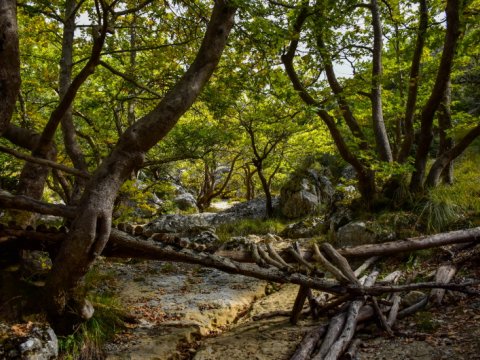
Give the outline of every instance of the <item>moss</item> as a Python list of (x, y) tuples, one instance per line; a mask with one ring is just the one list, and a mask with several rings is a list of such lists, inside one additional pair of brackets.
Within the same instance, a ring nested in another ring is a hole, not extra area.
[(416, 324), (418, 329), (423, 332), (431, 333), (438, 329), (440, 325), (439, 324), (439, 323), (434, 320), (432, 313), (425, 311), (423, 311), (416, 314), (415, 317)]

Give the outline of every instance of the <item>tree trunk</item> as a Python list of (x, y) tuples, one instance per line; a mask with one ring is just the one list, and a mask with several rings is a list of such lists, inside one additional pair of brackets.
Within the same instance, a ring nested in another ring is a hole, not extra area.
[(366, 149), (367, 145), (365, 137), (357, 121), (354, 116), (346, 99), (343, 93), (343, 89), (337, 79), (331, 59), (331, 57), (326, 47), (321, 32), (317, 36), (317, 45), (319, 48), (325, 72), (330, 88), (335, 96), (343, 117), (352, 134), (357, 138), (361, 140), (361, 147)]
[[(64, 116), (69, 110), (80, 87), (94, 71), (99, 61), (105, 38), (106, 37), (108, 12), (104, 12), (100, 34), (94, 37), (94, 41), (90, 58), (85, 65), (66, 90), (58, 105), (51, 114), (49, 119), (40, 136), (32, 152), (33, 156), (50, 160), (54, 160), (56, 156), (56, 150), (54, 144), (54, 137), (58, 126)], [(24, 164), (20, 178), (20, 182), (18, 188), (18, 193), (28, 195), (35, 198), (40, 199), (42, 195), (47, 175), (50, 169), (31, 162)], [(19, 222), (27, 223), (32, 222), (33, 218), (22, 216)]]
[[(452, 123), (450, 106), (451, 102), (451, 86), (449, 82), (446, 90), (438, 113), (439, 133), (439, 146), (438, 157), (440, 157), (446, 152), (452, 149), (454, 145), (454, 139), (448, 134), (448, 130), (452, 128)], [(444, 183), (449, 184), (453, 184), (453, 161), (450, 161), (448, 165), (443, 169), (442, 174)]]
[(293, 61), (298, 44), (298, 41), (302, 27), (309, 15), (308, 7), (303, 7), (294, 23), (293, 28), (295, 37), (291, 41), (287, 52), (281, 58), (283, 64), (286, 72), (294, 88), (298, 93), (301, 99), (308, 105), (316, 108), (318, 117), (319, 116), (327, 127), (341, 156), (345, 161), (353, 166), (357, 173), (359, 191), (365, 201), (367, 208), (371, 205), (377, 194), (375, 183), (374, 173), (355, 156), (350, 150), (345, 140), (336, 124), (335, 120), (309, 93), (300, 80), (294, 67)]
[(382, 67), (382, 52), (383, 48), (382, 31), (382, 26), (380, 16), (380, 10), (377, 0), (371, 0), (370, 8), (372, 15), (372, 24), (374, 33), (372, 67), (372, 91), (371, 95), (372, 109), (372, 119), (377, 149), (381, 161), (392, 162), (393, 158), (391, 149), (383, 117), (382, 94), (382, 76), (383, 72)]
[(252, 200), (255, 196), (255, 187), (254, 183), (253, 178), (256, 172), (256, 169), (252, 171), (250, 168), (250, 163), (249, 165), (248, 163), (243, 166), (242, 167), (245, 173), (244, 182), (246, 189), (246, 194), (245, 196), (246, 200)]
[(17, 97), (19, 93), (21, 80), (20, 75), (20, 66), (19, 49), (18, 32), (16, 14), (16, 0), (1, 0), (0, 3), (0, 136), (5, 132), (9, 125), (14, 110)]
[(420, 10), (419, 8), (420, 18), (415, 48), (411, 64), (408, 88), (408, 94), (406, 106), (404, 122), (405, 126), (405, 135), (403, 140), (398, 158), (398, 162), (403, 163), (406, 161), (410, 153), (414, 138), (414, 116), (416, 108), (416, 103), (418, 92), (420, 68), (421, 61), (425, 40), (428, 23), (428, 9), (426, 0), (419, 0)]
[(266, 198), (265, 211), (266, 209), (266, 217), (270, 219), (273, 215), (273, 211), (272, 196), (270, 191), (270, 187), (266, 178), (263, 172), (262, 163), (261, 159), (257, 161), (254, 161), (254, 165), (256, 168), (258, 176), (262, 185), (263, 190)]
[(67, 317), (67, 304), (74, 306), (74, 310), (79, 313), (84, 304), (84, 299), (76, 300), (73, 292), (83, 277), (105, 246), (110, 235), (111, 218), (114, 201), (121, 185), (136, 167), (143, 162), (144, 154), (170, 131), (184, 112), (190, 107), (210, 77), (217, 65), (233, 23), (235, 9), (220, 1), (216, 1), (202, 44), (194, 61), (185, 74), (154, 109), (127, 129), (120, 138), (111, 154), (103, 162), (93, 175), (86, 188), (78, 208), (78, 214), (72, 223), (72, 227), (55, 260), (52, 270), (45, 286), (45, 296), (47, 313), (53, 325), (65, 332), (72, 331), (70, 321)]
[(420, 135), (415, 162), (415, 169), (412, 175), (410, 185), (410, 189), (414, 192), (418, 192), (422, 191), (429, 151), (433, 136), (432, 129), (433, 118), (443, 98), (446, 89), (449, 83), (456, 46), (461, 32), (460, 18), (462, 10), (462, 2), (459, 0), (448, 0), (446, 8), (447, 24), (443, 51), (435, 83), (429, 98), (422, 110)]
[[(60, 100), (66, 95), (68, 89), (71, 84), (71, 80), (73, 63), (73, 48), (74, 34), (76, 26), (75, 22), (76, 10), (77, 5), (76, 0), (67, 0), (65, 4), (65, 9), (64, 24), (62, 46), (62, 55), (60, 63), (59, 92)], [(61, 120), (61, 126), (63, 134), (65, 149), (75, 168), (84, 172), (88, 170), (86, 162), (80, 147), (76, 139), (76, 133), (73, 121), (72, 106), (70, 105)], [(76, 177), (74, 183), (71, 193), (70, 201), (74, 204), (78, 202), (86, 184), (86, 180), (83, 178)]]
[(463, 153), (463, 152), (476, 138), (480, 136), (480, 125), (478, 125), (470, 130), (453, 148), (448, 151), (443, 153), (440, 157), (438, 157), (430, 169), (426, 182), (426, 187), (433, 187), (437, 186), (440, 180), (442, 174), (452, 162), (456, 158)]

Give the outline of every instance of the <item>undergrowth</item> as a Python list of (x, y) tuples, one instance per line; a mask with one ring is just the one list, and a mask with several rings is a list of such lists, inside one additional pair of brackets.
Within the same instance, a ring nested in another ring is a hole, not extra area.
[(222, 224), (219, 225), (216, 230), (216, 233), (221, 241), (226, 241), (235, 236), (246, 236), (251, 234), (260, 235), (264, 235), (269, 233), (276, 234), (282, 231), (285, 227), (285, 223), (278, 219), (242, 219), (234, 222)]
[(94, 307), (95, 311), (93, 317), (80, 325), (73, 334), (59, 337), (59, 350), (60, 354), (59, 359), (66, 360), (98, 360), (106, 358), (102, 348), (106, 341), (111, 340), (117, 332), (125, 327), (125, 311), (122, 307), (119, 300), (111, 291), (105, 290), (100, 293), (94, 293), (93, 289), (98, 289), (99, 284), (107, 282), (112, 283), (113, 278), (113, 274), (99, 271), (96, 266), (86, 275), (85, 288), (89, 293), (87, 297)]
[(480, 157), (478, 154), (478, 149), (472, 148), (459, 159), (455, 164), (454, 177), (455, 177), (453, 185), (445, 184), (441, 184), (435, 188), (430, 190), (426, 199), (419, 202), (416, 208), (419, 215), (418, 221), (422, 222), (427, 232), (437, 232), (451, 230), (458, 224), (462, 227), (469, 224), (464, 224), (465, 221), (476, 222), (480, 221)]

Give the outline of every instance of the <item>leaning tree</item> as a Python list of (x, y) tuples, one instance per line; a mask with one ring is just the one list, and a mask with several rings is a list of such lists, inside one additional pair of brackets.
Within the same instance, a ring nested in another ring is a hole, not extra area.
[[(80, 180), (76, 185), (81, 194), (75, 200), (78, 210), (72, 221), (68, 237), (63, 243), (55, 259), (45, 286), (45, 306), (51, 322), (61, 331), (71, 331), (72, 320), (91, 315), (82, 295), (75, 291), (83, 277), (105, 246), (110, 236), (113, 205), (120, 187), (143, 162), (146, 152), (161, 140), (175, 125), (179, 119), (191, 106), (211, 76), (219, 61), (234, 21), (235, 7), (227, 1), (215, 1), (208, 23), (202, 16), (202, 21), (207, 23), (202, 41), (194, 59), (189, 66), (179, 66), (186, 70), (172, 86), (165, 90), (162, 99), (123, 131), (109, 153), (91, 174), (86, 173), (85, 165), (77, 146), (71, 121), (72, 105), (81, 92), (107, 52), (108, 34), (112, 32), (117, 18), (134, 13), (153, 2), (146, 1), (132, 9), (118, 1), (108, 2), (101, 0), (95, 1), (93, 7), (87, 11), (97, 23), (89, 27), (93, 44), (89, 55), (83, 60), (81, 69), (72, 74), (72, 43), (75, 30), (75, 17), (85, 2), (66, 1), (63, 18), (50, 9), (55, 7), (40, 8), (28, 7), (29, 11), (35, 11), (60, 19), (63, 26), (63, 45), (60, 82), (58, 87), (59, 101), (52, 111), (40, 134), (33, 136), (10, 122), (20, 88), (20, 62), (15, 1), (1, 1), (0, 21), (3, 41), (1, 63), (2, 98), (1, 133), (6, 139), (25, 137), (31, 140), (26, 149), (31, 150), (31, 156), (14, 151), (10, 152), (29, 160), (22, 171), (21, 178), (26, 181), (23, 193), (40, 199), (49, 165), (58, 168), (55, 162), (55, 139), (57, 128), (62, 124), (65, 146), (76, 170), (62, 169), (77, 175)], [(68, 316), (73, 311), (76, 317)], [(16, 145), (22, 145), (20, 141), (15, 141)], [(42, 189), (34, 193), (32, 189)], [(203, 26), (201, 21), (196, 27)], [(180, 63), (186, 59), (179, 59)]]

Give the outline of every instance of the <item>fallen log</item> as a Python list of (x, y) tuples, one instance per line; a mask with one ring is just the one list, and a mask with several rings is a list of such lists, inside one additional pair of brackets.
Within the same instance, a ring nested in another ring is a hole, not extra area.
[(290, 359), (291, 360), (306, 360), (310, 359), (316, 345), (320, 340), (326, 331), (328, 325), (323, 325), (313, 329), (306, 334), (298, 346), (297, 349)]
[(388, 317), (387, 322), (390, 327), (392, 327), (395, 322), (397, 318), (401, 302), (401, 297), (397, 294), (395, 294), (392, 298), (392, 304)]
[[(356, 328), (361, 307), (362, 307), (366, 299), (362, 299), (356, 300), (351, 303), (348, 310), (344, 328), (343, 327), (343, 331), (339, 337), (331, 347), (323, 359), (328, 360), (334, 360), (338, 359), (341, 354), (347, 349), (355, 333)], [(378, 271), (373, 271), (367, 278), (365, 281), (364, 287), (367, 288), (373, 285), (378, 275)]]
[(347, 316), (345, 312), (341, 312), (333, 317), (329, 322), (328, 326), (328, 330), (322, 342), (319, 350), (312, 356), (312, 360), (323, 360), (333, 344), (338, 338), (342, 331), (344, 327)]
[[(269, 281), (281, 283), (292, 283), (333, 294), (368, 295), (377, 296), (386, 293), (393, 293), (412, 290), (440, 288), (478, 295), (477, 291), (466, 288), (476, 284), (480, 281), (472, 281), (461, 284), (445, 284), (432, 282), (403, 285), (382, 285), (366, 287), (350, 284), (339, 284), (338, 282), (305, 275), (295, 272), (291, 273), (274, 268), (262, 268), (255, 264), (243, 263), (215, 254), (205, 253), (187, 249), (177, 249), (171, 246), (136, 238), (116, 229), (111, 229), (110, 240), (102, 253), (103, 256), (112, 257), (167, 261), (191, 263), (218, 269), (228, 273), (239, 274)], [(58, 247), (60, 242), (66, 235), (62, 233), (41, 233), (23, 230), (0, 229), (0, 238), (3, 243), (18, 246), (24, 245), (27, 249), (50, 251), (54, 252)], [(2, 235), (6, 235), (6, 241)]]
[(472, 229), (454, 231), (432, 235), (393, 241), (380, 244), (370, 244), (353, 247), (343, 248), (337, 249), (339, 253), (346, 257), (361, 257), (396, 254), (403, 252), (408, 252), (458, 243), (473, 242), (480, 242), (480, 227), (470, 228)]

